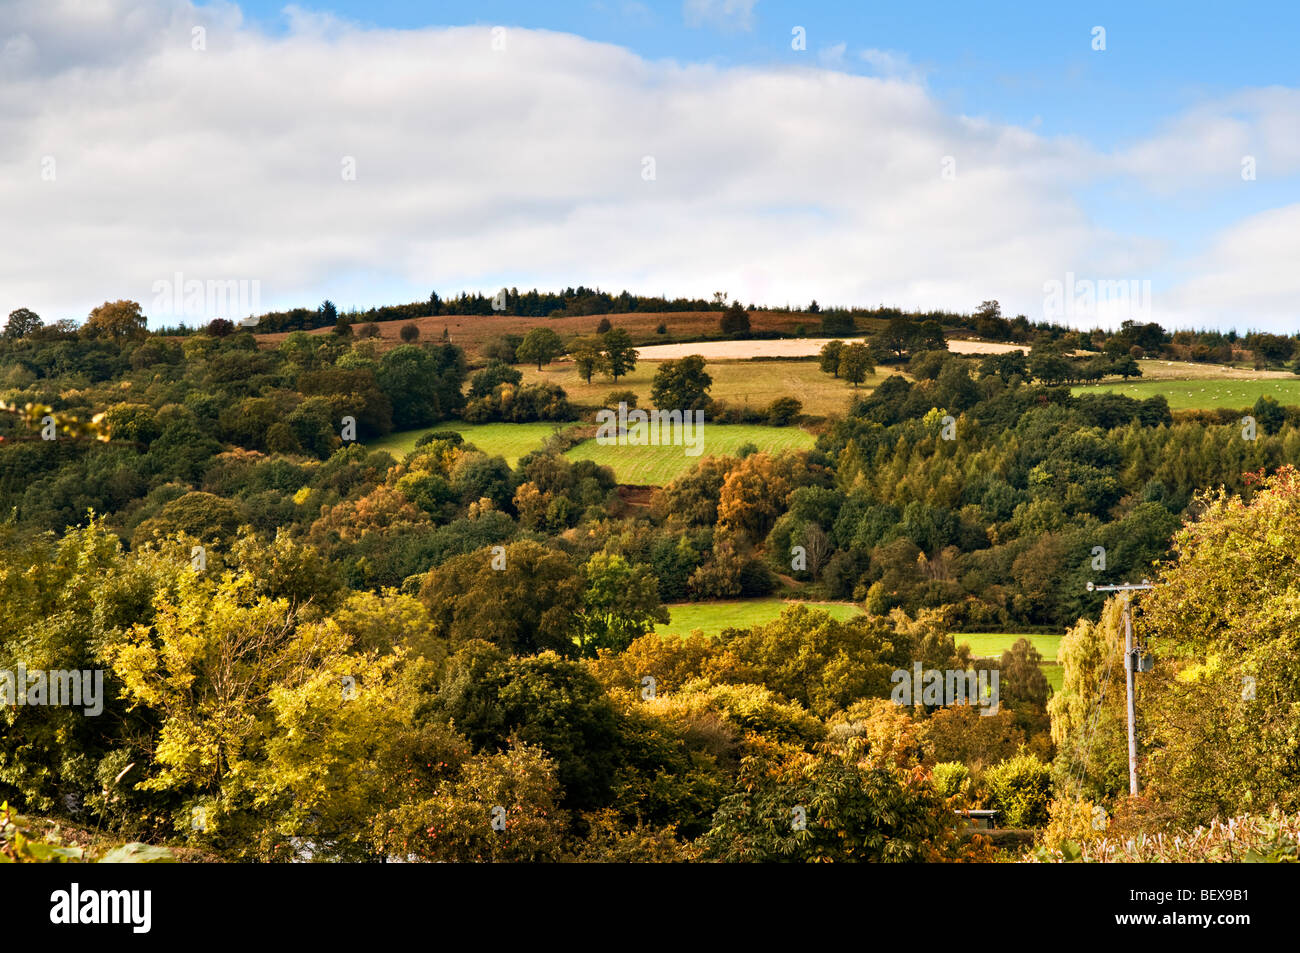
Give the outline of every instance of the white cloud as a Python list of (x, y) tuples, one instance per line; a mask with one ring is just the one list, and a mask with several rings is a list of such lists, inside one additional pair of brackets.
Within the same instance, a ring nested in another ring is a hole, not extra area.
[(683, 17), (688, 26), (697, 27), (707, 24), (726, 30), (751, 30), (753, 25), (753, 12), (758, 0), (683, 0)]
[(859, 57), (880, 76), (905, 79), (912, 82), (921, 81), (924, 77), (924, 72), (913, 65), (907, 54), (895, 51), (870, 48), (859, 51)]
[(1291, 334), (1296, 333), (1300, 294), (1300, 210), (1300, 203), (1254, 215), (1224, 231), (1207, 252), (1188, 264), (1189, 277), (1170, 292), (1165, 303), (1165, 319), (1171, 324), (1189, 327), (1232, 327)]
[(1245, 157), (1254, 157), (1259, 181), (1300, 174), (1300, 89), (1274, 87), (1248, 90), (1200, 104), (1166, 122), (1152, 136), (1116, 153), (1110, 170), (1135, 177), (1154, 192), (1165, 195), (1191, 188), (1223, 188), (1239, 186), (1242, 181), (1242, 162)]
[(821, 65), (827, 68), (842, 68), (847, 47), (846, 43), (842, 42), (819, 50), (818, 59)]
[[(997, 296), (1007, 312), (1041, 315), (1044, 282), (1070, 273), (1095, 278), (1145, 278), (1167, 262), (1161, 244), (1099, 228), (1074, 198), (1075, 189), (1111, 161), (1075, 141), (1045, 138), (1025, 129), (947, 114), (919, 83), (812, 69), (729, 69), (646, 60), (624, 49), (553, 32), (508, 28), (504, 50), (494, 52), (490, 27), (384, 31), (296, 13), (285, 35), (269, 36), (243, 23), (235, 7), (196, 10), (181, 0), (101, 0), (96, 17), (82, 20), (72, 4), (27, 4), (0, 31), (4, 75), (0, 80), (0, 213), (11, 226), (0, 232), (0, 314), (28, 305), (48, 319), (82, 316), (103, 299), (132, 298), (150, 307), (153, 283), (181, 271), (187, 278), (259, 280), (264, 308), (309, 304), (329, 296), (345, 307), (423, 298), (430, 291), (576, 285), (705, 296), (720, 287), (747, 302), (853, 304), (963, 309)], [(1229, 243), (1208, 253), (1203, 298), (1232, 295), (1232, 284), (1288, 262), (1256, 236), (1254, 272)], [(1254, 306), (1273, 307), (1286, 286), (1262, 282)], [(192, 50), (191, 29), (207, 26), (206, 52)], [(57, 163), (54, 182), (40, 177), (46, 155)], [(645, 156), (655, 158), (656, 180), (641, 178)], [(355, 182), (341, 175), (346, 156), (355, 160)], [(941, 176), (945, 155), (956, 163), (953, 181)]]

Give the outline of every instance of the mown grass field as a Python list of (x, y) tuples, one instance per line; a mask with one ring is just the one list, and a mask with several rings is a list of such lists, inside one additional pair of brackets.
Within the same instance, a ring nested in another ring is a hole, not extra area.
[(1283, 405), (1300, 405), (1300, 378), (1255, 380), (1172, 379), (1078, 386), (1071, 390), (1075, 395), (1102, 392), (1114, 392), (1140, 400), (1163, 394), (1171, 409), (1249, 409), (1262, 396), (1271, 396)]
[(726, 627), (746, 628), (767, 623), (778, 617), (787, 606), (800, 605), (829, 612), (836, 619), (846, 619), (862, 613), (861, 608), (855, 604), (807, 602), (771, 598), (767, 599), (672, 604), (668, 606), (671, 621), (664, 625), (656, 625), (655, 632), (660, 635), (676, 634), (685, 635), (698, 630), (709, 636), (718, 636)]
[[(655, 633), (661, 635), (684, 635), (698, 630), (714, 638), (727, 628), (746, 628), (771, 622), (789, 605), (804, 605), (829, 612), (836, 619), (848, 619), (863, 612), (858, 605), (846, 603), (804, 602), (774, 598), (746, 600), (674, 604), (669, 605), (670, 623), (656, 626)], [(1063, 668), (1056, 662), (1061, 635), (1022, 635), (1011, 633), (953, 633), (955, 643), (970, 645), (972, 657), (999, 657), (1020, 638), (1028, 638), (1044, 658), (1042, 668), (1054, 692), (1061, 691)]]
[[(416, 441), (423, 433), (446, 430), (453, 430), (461, 434), (466, 441), (491, 456), (503, 456), (512, 467), (522, 455), (540, 447), (557, 426), (554, 422), (469, 424), (457, 421), (449, 421), (432, 428), (424, 428), (391, 434), (368, 443), (367, 447), (389, 451), (399, 459), (414, 448)], [(558, 425), (562, 429), (570, 425), (562, 423)]]
[[(778, 428), (758, 425), (711, 424), (706, 422), (702, 430), (701, 454), (689, 457), (682, 445), (648, 446), (600, 445), (591, 438), (569, 450), (566, 455), (573, 460), (589, 459), (612, 468), (618, 481), (624, 484), (662, 486), (688, 471), (708, 455), (735, 455), (744, 444), (753, 442), (761, 451), (776, 452), (787, 449), (808, 449), (816, 440), (811, 433), (792, 426)], [(394, 433), (368, 443), (369, 447), (388, 451), (399, 459), (413, 449), (418, 438), (426, 432), (453, 430), (487, 454), (504, 457), (513, 467), (521, 456), (540, 447), (555, 430), (573, 426), (572, 422), (498, 423), (473, 425), (457, 421), (449, 421), (434, 427)]]
[[(846, 413), (855, 394), (851, 384), (820, 371), (816, 362), (805, 360), (775, 361), (708, 361), (705, 370), (714, 379), (709, 396), (732, 405), (764, 409), (777, 397), (792, 396), (801, 401), (805, 415), (824, 416)], [(589, 385), (579, 376), (571, 362), (565, 361), (547, 365), (539, 372), (535, 367), (519, 366), (526, 383), (543, 380), (560, 385), (574, 403), (602, 407), (608, 394), (617, 390), (631, 390), (637, 394), (639, 407), (651, 406), (651, 381), (662, 362), (640, 360), (632, 373), (614, 382), (597, 373)], [(887, 371), (867, 378), (857, 390), (856, 396), (866, 395), (886, 377)], [(745, 342), (760, 345), (766, 342)]]
[(1059, 645), (1062, 635), (1056, 634), (1041, 635), (1037, 634), (1022, 635), (1011, 633), (954, 633), (953, 638), (958, 645), (965, 644), (969, 645), (973, 657), (998, 657), (1021, 638), (1027, 638), (1039, 652), (1045, 661), (1056, 662)]
[(715, 424), (707, 423), (702, 427), (701, 454), (689, 457), (682, 445), (635, 446), (599, 444), (592, 438), (569, 450), (566, 455), (573, 460), (587, 459), (612, 468), (618, 481), (625, 484), (663, 486), (690, 470), (707, 455), (735, 455), (744, 444), (752, 443), (762, 451), (774, 453), (789, 449), (809, 449), (816, 440), (811, 433), (794, 426), (779, 427)]
[(953, 638), (957, 645), (965, 644), (970, 646), (972, 657), (998, 658), (1020, 638), (1028, 638), (1043, 657), (1042, 669), (1053, 692), (1060, 692), (1063, 682), (1063, 669), (1057, 660), (1059, 645), (1062, 635), (1055, 634), (971, 633), (954, 633)]

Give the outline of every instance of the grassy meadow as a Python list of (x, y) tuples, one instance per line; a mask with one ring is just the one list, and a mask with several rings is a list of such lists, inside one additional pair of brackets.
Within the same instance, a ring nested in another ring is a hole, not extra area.
[[(714, 379), (709, 396), (732, 405), (763, 410), (777, 397), (793, 396), (800, 400), (805, 414), (819, 417), (846, 413), (855, 394), (852, 384), (820, 371), (816, 362), (809, 360), (783, 361), (707, 361), (706, 372)], [(547, 381), (562, 386), (572, 402), (590, 406), (603, 406), (608, 395), (613, 391), (630, 390), (637, 394), (639, 407), (651, 406), (651, 383), (661, 362), (640, 360), (633, 371), (616, 383), (597, 373), (589, 385), (578, 375), (572, 362), (564, 361), (544, 366), (540, 372), (533, 366), (518, 366), (524, 374), (524, 382)], [(866, 395), (886, 376), (882, 367), (857, 389), (855, 395)]]
[[(368, 443), (368, 447), (388, 451), (399, 459), (413, 449), (418, 438), (425, 433), (447, 430), (457, 431), (469, 443), (491, 456), (503, 456), (512, 467), (519, 458), (531, 451), (540, 448), (544, 442), (558, 427), (554, 422), (469, 424), (459, 421), (449, 421), (432, 428), (423, 428), (390, 434)], [(558, 429), (563, 429), (571, 424), (561, 423)]]
[(601, 445), (590, 439), (569, 450), (566, 455), (573, 460), (587, 459), (611, 467), (620, 484), (663, 486), (690, 470), (706, 456), (735, 455), (746, 443), (752, 443), (762, 451), (773, 453), (789, 449), (810, 449), (816, 438), (810, 433), (797, 427), (772, 427), (757, 425), (710, 424), (706, 422), (702, 430), (702, 450), (698, 456), (689, 456), (682, 445), (639, 446)]
[[(863, 612), (858, 605), (851, 603), (825, 602), (804, 602), (774, 598), (744, 600), (669, 604), (670, 622), (656, 626), (655, 633), (661, 635), (684, 635), (697, 631), (714, 638), (727, 628), (746, 628), (771, 622), (789, 605), (802, 605), (827, 612), (837, 619), (848, 619)], [(1012, 633), (953, 633), (955, 644), (969, 646), (973, 657), (998, 658), (1020, 638), (1028, 638), (1043, 657), (1042, 668), (1054, 693), (1062, 690), (1063, 668), (1056, 660), (1062, 634), (1023, 635)]]

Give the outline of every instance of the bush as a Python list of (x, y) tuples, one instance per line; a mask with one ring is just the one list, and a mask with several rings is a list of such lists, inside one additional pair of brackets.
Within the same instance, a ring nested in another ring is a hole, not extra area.
[(419, 337), (419, 327), (412, 323), (407, 323), (400, 328), (399, 335), (401, 340), (405, 343), (409, 344), (415, 342)]
[(612, 329), (612, 325), (608, 318), (602, 318), (596, 327), (596, 334), (602, 334), (606, 333)]
[(1052, 791), (1050, 767), (1022, 749), (1021, 753), (987, 770), (981, 780), (989, 795), (991, 806), (1001, 812), (1001, 826), (1017, 828), (1047, 824)]
[(772, 426), (786, 426), (802, 411), (802, 404), (798, 399), (786, 396), (775, 399), (769, 406), (767, 410), (767, 423)]
[(604, 406), (610, 409), (617, 410), (619, 403), (625, 403), (629, 409), (636, 408), (638, 399), (636, 393), (630, 390), (612, 391), (605, 399)]
[(572, 420), (576, 416), (572, 407), (567, 400), (565, 391), (557, 385), (549, 382), (541, 382), (517, 387), (510, 384), (499, 384), (490, 395), (468, 401), (462, 416), (469, 423), (482, 423), (495, 421), (515, 423), (550, 420)]
[(932, 779), (934, 788), (937, 793), (946, 798), (952, 797), (962, 793), (965, 786), (970, 777), (970, 772), (966, 765), (959, 762), (942, 762), (935, 765), (932, 771)]
[(661, 322), (656, 328), (654, 332), (658, 335), (666, 335), (668, 331), (666, 323)]
[(497, 360), (492, 360), (484, 369), (477, 372), (470, 378), (470, 386), (469, 397), (474, 398), (489, 396), (499, 384), (506, 383), (518, 386), (522, 380), (522, 373), (507, 363)]
[(414, 445), (417, 449), (425, 446), (436, 441), (446, 441), (458, 446), (463, 444), (463, 437), (459, 432), (448, 430), (434, 431), (421, 435), (416, 441)]

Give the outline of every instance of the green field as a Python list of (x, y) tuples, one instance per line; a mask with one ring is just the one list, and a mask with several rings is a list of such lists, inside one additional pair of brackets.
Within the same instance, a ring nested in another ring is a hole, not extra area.
[(1044, 659), (1041, 667), (1053, 692), (1060, 692), (1063, 682), (1063, 667), (1056, 661), (1062, 635), (1055, 634), (971, 633), (953, 633), (955, 644), (970, 646), (972, 657), (998, 658), (1020, 638), (1028, 638)]
[(1025, 635), (1005, 633), (953, 633), (954, 640), (958, 645), (965, 644), (970, 645), (972, 657), (999, 657), (1020, 638), (1027, 638), (1039, 652), (1045, 661), (1056, 662), (1061, 635), (1057, 634), (1042, 635), (1038, 634)]
[[(557, 428), (557, 424), (550, 422), (522, 423), (495, 423), (475, 425), (451, 420), (435, 427), (418, 429), (391, 434), (367, 444), (370, 448), (388, 451), (399, 459), (413, 449), (417, 439), (424, 433), (445, 430), (453, 430), (461, 434), (464, 440), (491, 456), (503, 456), (512, 467), (519, 458), (531, 451), (541, 447), (546, 438)], [(564, 428), (570, 425), (562, 422), (559, 427)]]
[[(683, 446), (646, 446), (602, 445), (589, 438), (566, 453), (571, 460), (590, 460), (612, 467), (620, 484), (663, 486), (694, 467), (705, 456), (735, 454), (745, 443), (754, 443), (761, 451), (776, 452), (787, 449), (809, 449), (816, 440), (812, 434), (793, 426), (779, 428), (756, 425), (711, 424), (706, 422), (701, 431), (700, 455), (688, 456)], [(416, 441), (422, 434), (442, 430), (453, 430), (461, 434), (465, 440), (491, 456), (503, 456), (512, 467), (520, 457), (540, 447), (555, 430), (568, 428), (572, 423), (497, 423), (474, 425), (449, 421), (434, 427), (394, 433), (365, 444), (370, 448), (388, 451), (399, 459), (413, 449)]]
[(690, 470), (703, 458), (710, 455), (734, 455), (745, 443), (754, 443), (761, 451), (774, 452), (789, 449), (810, 449), (815, 441), (814, 435), (796, 427), (772, 427), (753, 425), (710, 424), (706, 422), (701, 431), (701, 453), (696, 456), (686, 455), (684, 446), (647, 446), (601, 445), (590, 439), (567, 452), (569, 459), (586, 459), (611, 467), (620, 483), (636, 485), (663, 486)]
[(1241, 409), (1252, 407), (1258, 398), (1266, 395), (1274, 398), (1282, 405), (1300, 405), (1300, 378), (1267, 378), (1255, 380), (1232, 379), (1222, 380), (1202, 379), (1175, 379), (1143, 380), (1134, 382), (1075, 386), (1071, 392), (1076, 395), (1103, 392), (1112, 392), (1139, 399), (1161, 395), (1166, 398), (1171, 409), (1214, 409), (1218, 408)]
[[(725, 628), (746, 628), (771, 622), (788, 605), (802, 605), (827, 611), (836, 619), (847, 619), (862, 612), (856, 604), (807, 602), (767, 598), (760, 599), (698, 603), (669, 604), (670, 623), (656, 626), (655, 631), (658, 635), (679, 634), (684, 635), (698, 630), (709, 636), (718, 636)], [(1022, 635), (1007, 633), (953, 633), (955, 643), (970, 645), (972, 657), (998, 657), (1021, 637), (1028, 638), (1044, 658), (1043, 670), (1054, 692), (1061, 691), (1063, 670), (1056, 660), (1061, 635)]]
[(855, 604), (788, 601), (774, 598), (748, 600), (674, 604), (669, 605), (670, 623), (656, 626), (655, 634), (687, 634), (699, 630), (710, 636), (716, 636), (728, 627), (745, 628), (770, 622), (777, 617), (786, 606), (801, 605), (829, 612), (835, 619), (846, 619), (862, 613), (861, 608)]

